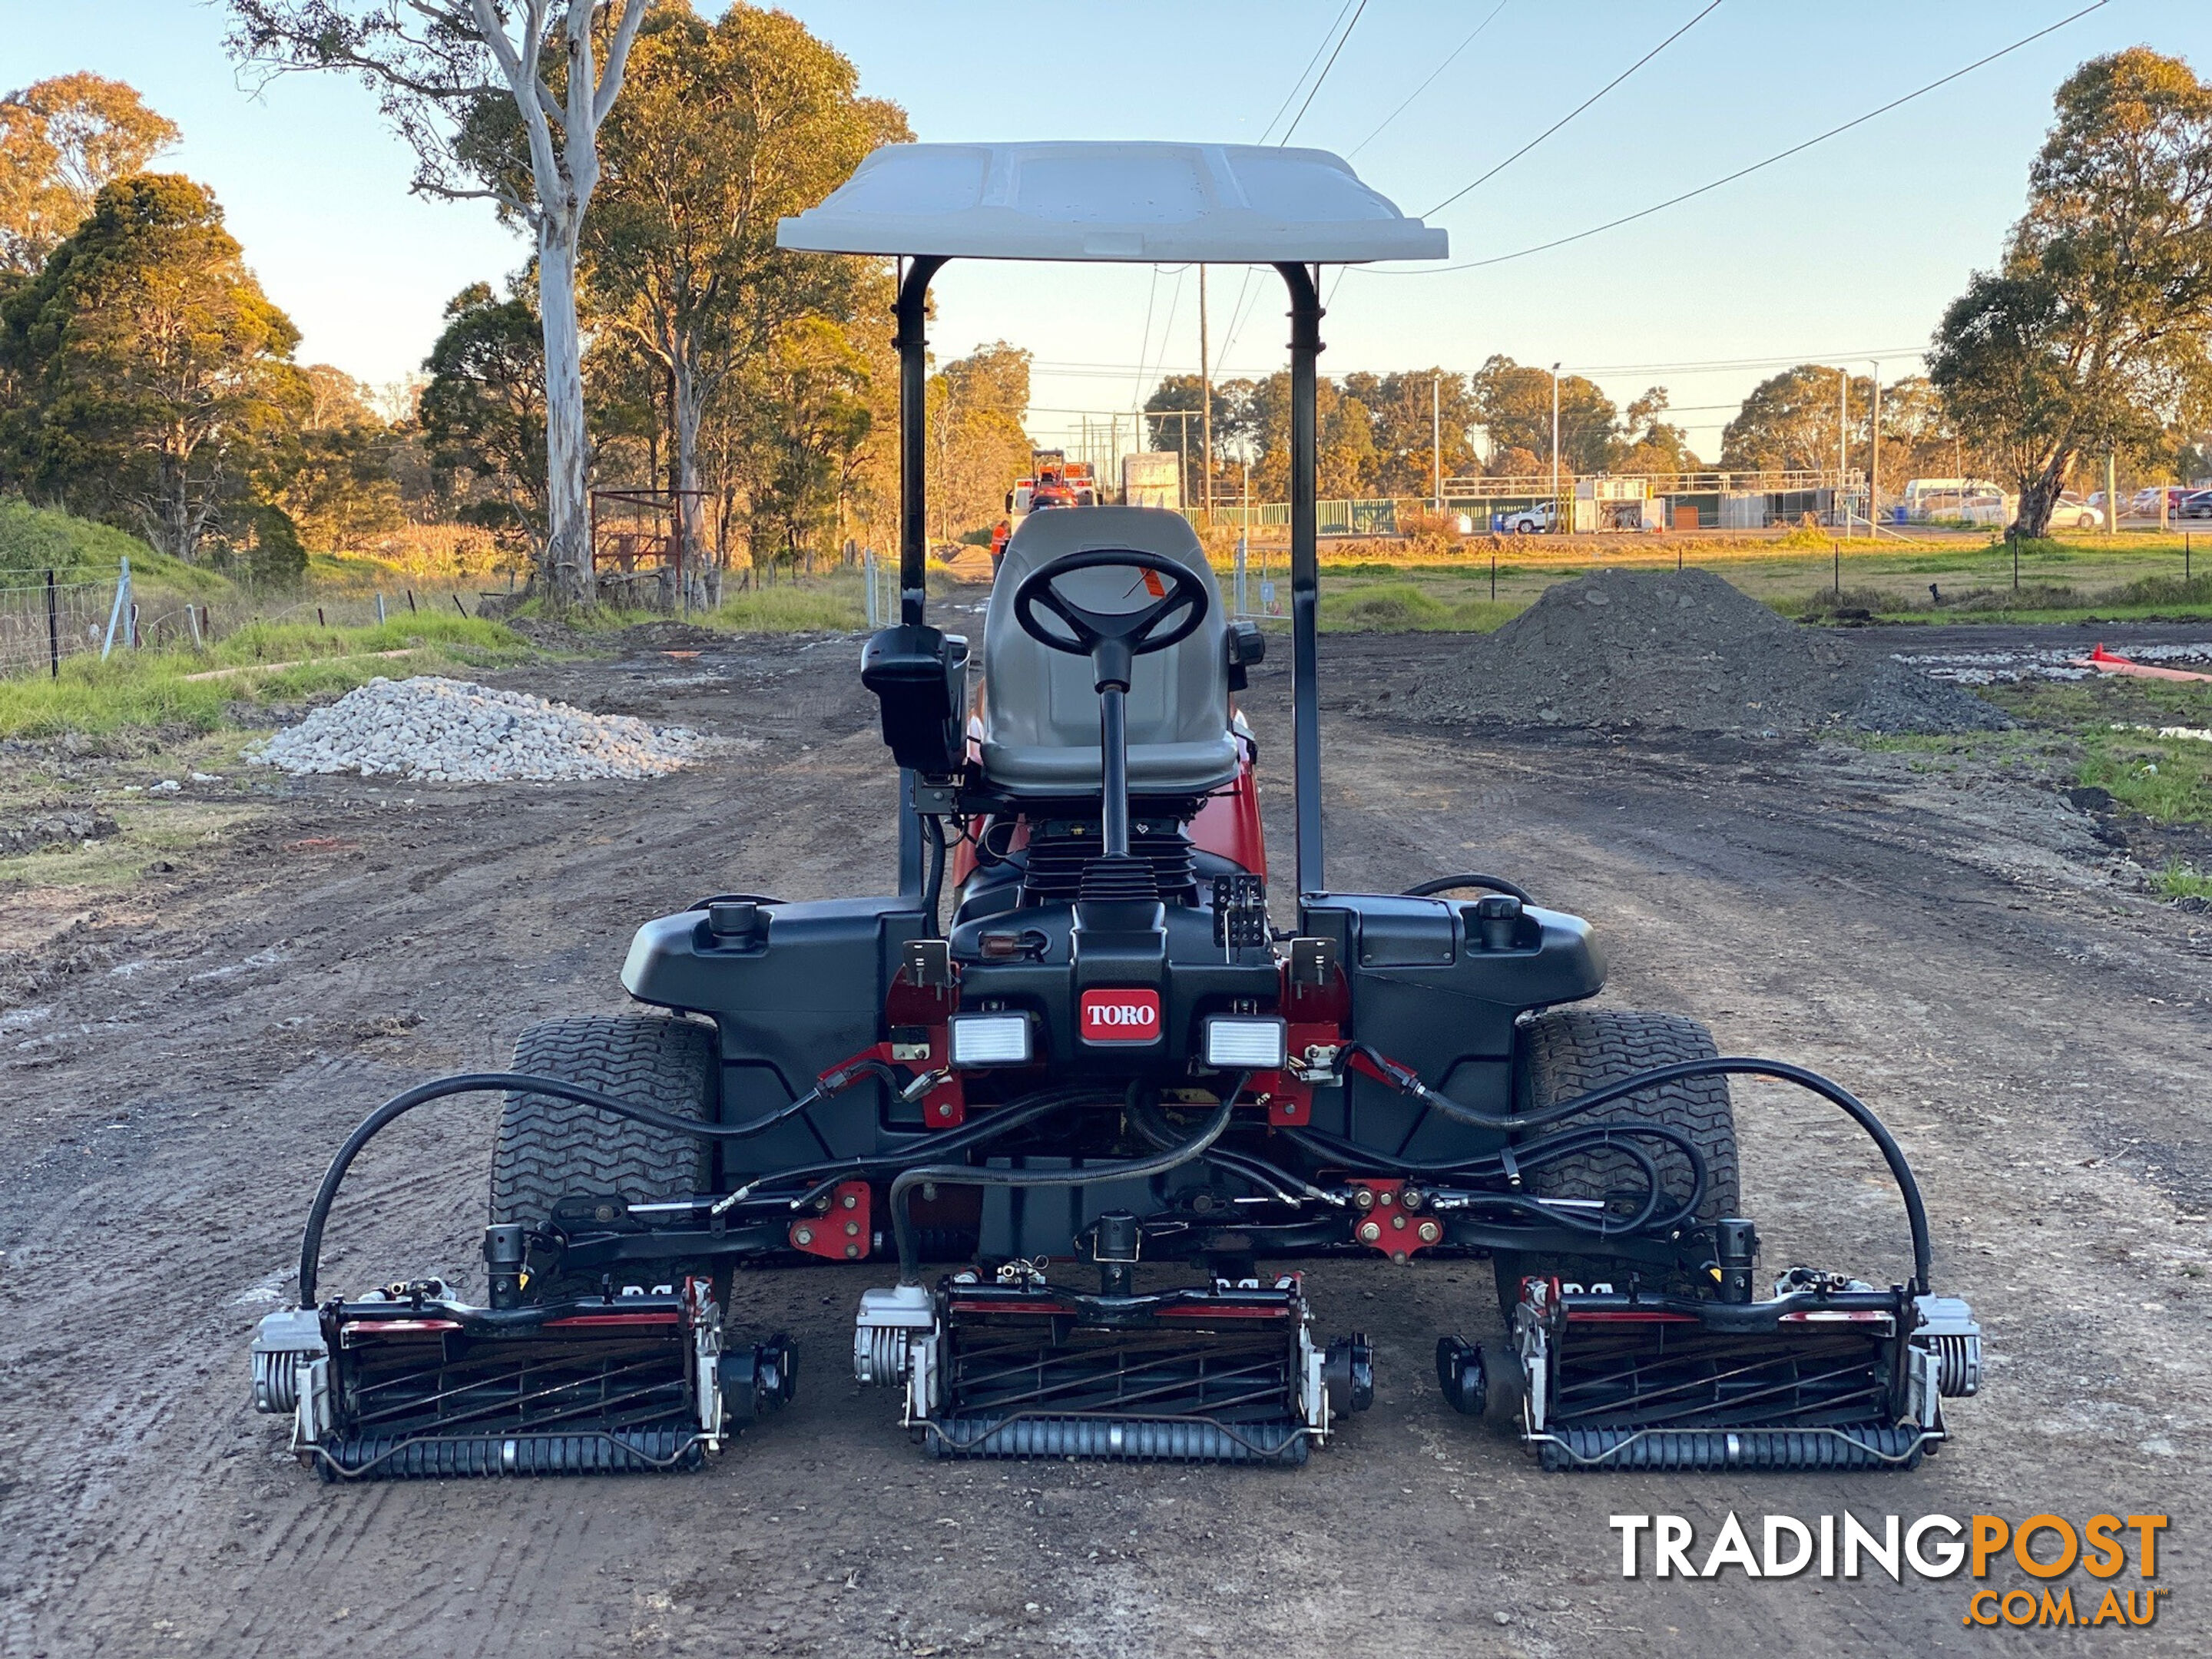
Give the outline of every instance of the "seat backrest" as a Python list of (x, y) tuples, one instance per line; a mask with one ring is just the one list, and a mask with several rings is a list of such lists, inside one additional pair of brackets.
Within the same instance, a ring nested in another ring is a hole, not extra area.
[[(1237, 764), (1228, 708), (1226, 621), (1218, 588), (1195, 534), (1182, 515), (1156, 507), (1053, 508), (1026, 518), (1008, 543), (994, 585), (984, 628), (983, 763), (986, 775), (1005, 788), (1031, 794), (1088, 793), (1099, 788), (1099, 702), (1088, 657), (1051, 650), (1026, 634), (1015, 618), (1012, 595), (1030, 574), (1064, 554), (1100, 549), (1129, 548), (1171, 559), (1195, 574), (1207, 593), (1207, 615), (1192, 634), (1172, 647), (1137, 659), (1126, 707), (1131, 787), (1153, 793), (1199, 793), (1227, 781)], [(1058, 583), (1059, 591), (1075, 602), (1104, 612), (1139, 609), (1153, 601), (1131, 572), (1109, 568), (1074, 572)]]

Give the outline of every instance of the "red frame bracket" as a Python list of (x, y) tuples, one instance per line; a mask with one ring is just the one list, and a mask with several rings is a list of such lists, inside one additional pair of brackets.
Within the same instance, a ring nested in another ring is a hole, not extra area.
[(790, 1223), (787, 1239), (792, 1249), (833, 1261), (855, 1261), (867, 1258), (872, 1250), (872, 1191), (866, 1181), (841, 1182), (830, 1195), (830, 1207), (825, 1212), (802, 1217)]

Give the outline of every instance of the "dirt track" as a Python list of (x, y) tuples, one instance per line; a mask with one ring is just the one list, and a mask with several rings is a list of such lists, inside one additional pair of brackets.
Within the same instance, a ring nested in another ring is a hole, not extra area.
[[(844, 641), (771, 641), (497, 677), (571, 702), (768, 739), (761, 750), (650, 785), (464, 789), (323, 779), (285, 787), (252, 818), (124, 896), (0, 895), (15, 956), (0, 1039), (0, 1654), (868, 1653), (1394, 1655), (1818, 1650), (2203, 1651), (2207, 1627), (2208, 1208), (2212, 1208), (2212, 920), (2144, 898), (2088, 822), (2042, 784), (1845, 749), (1459, 737), (1373, 714), (1444, 644), (1431, 639), (1327, 641), (1343, 699), (1327, 730), (1333, 881), (1386, 890), (1468, 864), (1508, 873), (1601, 928), (1620, 1004), (1674, 1007), (1711, 1022), (1725, 1051), (1775, 1054), (1830, 1071), (1887, 1114), (1917, 1163), (1937, 1227), (1939, 1286), (1972, 1297), (1990, 1337), (1990, 1381), (1942, 1457), (1906, 1476), (1549, 1477), (1442, 1406), (1428, 1358), (1437, 1333), (1491, 1328), (1486, 1265), (1346, 1266), (1314, 1276), (1324, 1327), (1368, 1328), (1378, 1344), (1376, 1407), (1302, 1473), (926, 1462), (895, 1427), (892, 1400), (848, 1381), (849, 1314), (874, 1267), (749, 1274), (750, 1316), (800, 1339), (800, 1401), (700, 1477), (325, 1489), (283, 1455), (281, 1425), (247, 1409), (245, 1343), (260, 1311), (288, 1290), (301, 1213), (330, 1149), (376, 1100), (435, 1072), (502, 1060), (516, 1031), (542, 1016), (617, 1007), (617, 968), (636, 921), (732, 884), (806, 898), (887, 882), (893, 786)], [(1622, 1580), (1609, 1514), (1678, 1511), (1709, 1539), (1723, 1513), (1840, 1514), (2169, 1513), (2152, 1630), (2027, 1637), (1960, 1627), (1969, 1583)], [(1754, 1085), (1739, 1091), (1747, 1197), (1775, 1268), (1801, 1259), (1881, 1279), (1902, 1276), (1901, 1217), (1869, 1150), (1817, 1103)], [(325, 1278), (337, 1285), (467, 1266), (481, 1223), (491, 1109), (461, 1102), (418, 1114), (365, 1159), (335, 1222)], [(1271, 665), (1253, 702), (1268, 761), (1285, 751), (1280, 670)]]

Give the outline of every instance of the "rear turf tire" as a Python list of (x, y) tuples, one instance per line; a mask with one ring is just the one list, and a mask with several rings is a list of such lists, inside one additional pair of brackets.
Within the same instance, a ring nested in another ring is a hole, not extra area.
[[(708, 1190), (712, 1169), (710, 1143), (544, 1095), (509, 1094), (505, 1100), (491, 1168), (489, 1220), (542, 1227), (562, 1199), (586, 1195), (599, 1200), (604, 1220), (618, 1217), (618, 1204), (667, 1200)], [(512, 1071), (570, 1083), (689, 1119), (714, 1121), (716, 1075), (714, 1031), (706, 1025), (677, 1018), (598, 1016), (551, 1020), (527, 1028), (515, 1044)]]
[[(1521, 1028), (1516, 1097), (1523, 1113), (1557, 1103), (1642, 1071), (1682, 1060), (1714, 1058), (1717, 1053), (1708, 1029), (1694, 1020), (1671, 1014), (1581, 1008), (1549, 1011)], [(1706, 1164), (1707, 1187), (1694, 1218), (1701, 1225), (1741, 1212), (1740, 1171), (1729, 1089), (1724, 1077), (1687, 1079), (1638, 1092), (1583, 1116), (1547, 1126), (1536, 1134), (1588, 1123), (1643, 1121), (1662, 1124), (1688, 1137)], [(1642, 1172), (1621, 1155), (1601, 1148), (1544, 1166), (1528, 1176), (1533, 1196), (1601, 1199), (1613, 1192), (1641, 1188)], [(1619, 1260), (1601, 1255), (1544, 1256), (1501, 1250), (1493, 1257), (1501, 1317), (1509, 1324), (1522, 1278), (1546, 1273), (1580, 1283), (1616, 1280), (1625, 1270)], [(1664, 1189), (1677, 1200), (1687, 1198), (1693, 1181), (1687, 1163), (1668, 1148), (1655, 1148)]]

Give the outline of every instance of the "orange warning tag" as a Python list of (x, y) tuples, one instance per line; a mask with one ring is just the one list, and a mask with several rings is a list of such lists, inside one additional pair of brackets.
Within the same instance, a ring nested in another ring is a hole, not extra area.
[(1156, 599), (1165, 597), (1166, 589), (1158, 572), (1148, 568), (1141, 572), (1143, 584), (1148, 594)]

